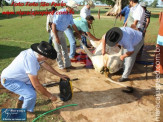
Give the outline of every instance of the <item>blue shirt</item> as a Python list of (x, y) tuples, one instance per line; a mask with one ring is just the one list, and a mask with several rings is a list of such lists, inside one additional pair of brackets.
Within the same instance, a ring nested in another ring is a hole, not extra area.
[(56, 29), (59, 31), (65, 31), (69, 25), (73, 25), (74, 24), (72, 14), (71, 13), (67, 13), (66, 8), (62, 9), (54, 13), (53, 22), (54, 23), (56, 24)]
[(84, 32), (89, 32), (88, 23), (86, 19), (81, 17), (77, 17), (79, 18), (75, 18), (74, 21), (75, 25), (77, 26), (78, 30), (80, 30)]
[(128, 17), (130, 10), (129, 5), (127, 6), (126, 7), (122, 9), (121, 14), (123, 14), (125, 17), (124, 23), (125, 23)]
[(28, 74), (35, 75), (37, 75), (38, 70), (40, 69), (40, 65), (39, 62), (38, 62), (33, 50), (32, 49), (28, 49), (26, 50), (21, 52), (12, 62), (8, 67), (3, 70), (1, 76), (2, 78), (18, 80), (26, 83), (27, 84), (31, 84), (30, 80), (28, 76)]
[(134, 46), (136, 46), (142, 39), (142, 32), (135, 30), (129, 27), (123, 27), (119, 28), (121, 29), (123, 33), (123, 37), (122, 38), (119, 42), (119, 46), (120, 45), (124, 48), (128, 50), (130, 52), (134, 51)]

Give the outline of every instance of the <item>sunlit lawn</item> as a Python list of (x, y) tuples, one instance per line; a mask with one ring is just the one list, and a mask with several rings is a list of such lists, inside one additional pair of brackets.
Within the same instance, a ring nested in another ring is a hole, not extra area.
[[(19, 16), (10, 15), (8, 20), (7, 15), (2, 15), (0, 12), (0, 72), (7, 66), (20, 51), (29, 48), (32, 43), (36, 43), (41, 41), (43, 40), (48, 41), (48, 33), (47, 33), (45, 28), (46, 22), (46, 15), (42, 16), (37, 16), (33, 17), (29, 16), (22, 16), (22, 18)], [(100, 21), (97, 17), (93, 25), (95, 34), (95, 36), (99, 38), (111, 28), (114, 26), (115, 18), (116, 17), (111, 17), (107, 18), (101, 18)], [(156, 41), (157, 36), (159, 27), (158, 19), (158, 15), (152, 15), (151, 20), (150, 26), (149, 27), (145, 38), (146, 42), (150, 42), (155, 43)], [(18, 7), (20, 6), (16, 7), (16, 11), (20, 10), (20, 9), (28, 11), (30, 11), (31, 7)], [(123, 24), (123, 20), (121, 21), (118, 19), (116, 23), (116, 26), (121, 27)], [(92, 13), (93, 15), (97, 15), (97, 10), (98, 12), (99, 7), (94, 8), (96, 9), (92, 9)], [(13, 9), (10, 5), (10, 7), (5, 7), (4, 6), (3, 11), (7, 11), (8, 10), (13, 11)], [(108, 11), (108, 9), (102, 8), (100, 8), (102, 17), (104, 13)], [(39, 10), (39, 7), (32, 7), (36, 9), (34, 10)], [(45, 10), (46, 10), (46, 8), (40, 7), (40, 9)], [(162, 9), (157, 9), (158, 11)], [(69, 44), (67, 40), (68, 46)], [(91, 32), (93, 33), (92, 29)], [(78, 41), (77, 44), (79, 44)], [(75, 16), (76, 18), (76, 13)]]

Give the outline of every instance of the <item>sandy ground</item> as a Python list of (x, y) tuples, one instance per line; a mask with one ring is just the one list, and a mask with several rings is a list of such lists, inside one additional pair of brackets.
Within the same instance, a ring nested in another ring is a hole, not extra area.
[[(85, 64), (80, 62), (72, 63), (73, 67), (74, 66), (78, 68), (67, 73), (59, 71), (56, 61), (48, 61), (58, 72), (66, 74), (72, 79), (77, 77), (79, 80), (73, 82), (73, 90), (74, 92), (73, 97), (70, 101), (63, 103), (58, 103), (58, 105), (78, 104), (78, 106), (74, 106), (65, 108), (60, 110), (60, 113), (66, 122), (127, 122), (154, 122), (156, 119), (156, 112), (155, 114), (156, 107), (155, 86), (156, 76), (152, 70), (152, 65), (148, 65), (148, 66), (136, 63), (130, 76), (131, 81), (125, 82), (123, 84), (134, 87), (135, 89), (133, 93), (128, 94), (121, 91), (125, 88), (118, 85), (109, 82), (105, 76), (96, 72), (93, 68), (85, 68)], [(59, 81), (59, 78), (46, 71), (41, 69), (39, 73), (39, 77), (42, 83), (52, 82)], [(59, 86), (55, 86), (47, 89), (54, 94), (59, 94)], [(163, 122), (163, 106), (161, 106), (160, 109), (161, 113), (160, 117), (160, 121)], [(110, 77), (115, 81), (122, 76), (120, 75), (114, 75)], [(163, 96), (163, 88), (161, 85), (161, 96)], [(160, 81), (163, 83), (162, 75)], [(161, 98), (161, 104), (163, 105), (163, 101)], [(149, 50), (149, 54), (153, 52)], [(153, 58), (147, 58), (151, 60)]]

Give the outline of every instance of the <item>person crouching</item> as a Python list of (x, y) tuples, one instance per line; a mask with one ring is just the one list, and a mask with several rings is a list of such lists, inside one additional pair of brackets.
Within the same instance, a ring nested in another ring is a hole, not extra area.
[(32, 44), (30, 49), (25, 50), (20, 53), (12, 62), (9, 66), (2, 71), (1, 78), (1, 83), (4, 87), (10, 91), (20, 95), (19, 99), (16, 104), (16, 108), (23, 108), (27, 110), (27, 118), (35, 118), (34, 109), (36, 101), (36, 91), (37, 91), (49, 98), (52, 101), (56, 101), (57, 97), (52, 94), (45, 89), (41, 84), (39, 81), (38, 76), (38, 70), (40, 69), (40, 65), (48, 71), (57, 76), (63, 79), (65, 79), (70, 78), (67, 76), (59, 73), (54, 69), (47, 63), (46, 62), (47, 59), (51, 59), (53, 60), (57, 58), (57, 54), (55, 50), (52, 45), (51, 45), (47, 42), (43, 41), (39, 43)]

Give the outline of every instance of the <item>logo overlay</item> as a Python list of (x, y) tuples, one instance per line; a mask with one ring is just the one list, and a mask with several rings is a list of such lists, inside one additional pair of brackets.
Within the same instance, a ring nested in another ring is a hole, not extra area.
[(26, 121), (26, 109), (21, 109), (13, 108), (5, 109), (5, 108), (1, 110), (1, 120), (4, 121)]

